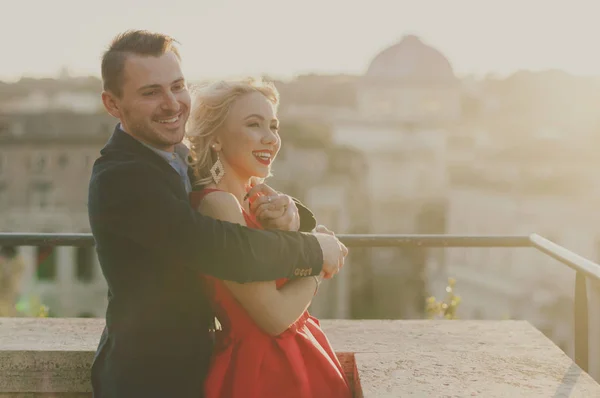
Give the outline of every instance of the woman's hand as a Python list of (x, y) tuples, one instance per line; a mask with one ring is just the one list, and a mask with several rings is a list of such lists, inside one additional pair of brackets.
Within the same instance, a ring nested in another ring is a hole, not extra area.
[(277, 192), (266, 184), (262, 183), (253, 187), (248, 191), (247, 198), (252, 198), (250, 208), (251, 211), (264, 228), (291, 231), (298, 231), (300, 226), (300, 220), (298, 208), (290, 196)]

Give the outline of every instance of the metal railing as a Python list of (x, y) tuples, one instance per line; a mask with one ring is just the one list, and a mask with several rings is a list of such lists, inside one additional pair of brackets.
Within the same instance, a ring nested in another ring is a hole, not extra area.
[[(411, 247), (434, 248), (482, 247), (491, 248), (534, 248), (568, 266), (576, 272), (574, 295), (574, 327), (575, 363), (600, 382), (600, 265), (578, 255), (563, 247), (535, 234), (527, 236), (467, 236), (445, 235), (345, 235), (341, 234), (337, 237), (349, 247), (371, 248), (376, 247)], [(15, 233), (0, 233), (0, 246), (73, 246), (77, 247), (94, 246), (92, 234), (53, 234)], [(588, 339), (591, 334), (594, 340)], [(590, 287), (588, 296), (588, 282)]]

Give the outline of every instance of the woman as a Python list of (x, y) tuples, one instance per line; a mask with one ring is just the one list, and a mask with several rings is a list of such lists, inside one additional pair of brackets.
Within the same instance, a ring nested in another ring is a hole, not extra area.
[[(210, 370), (205, 383), (206, 398), (238, 397), (251, 398), (279, 397), (302, 398), (314, 397), (347, 398), (351, 396), (350, 388), (338, 361), (316, 318), (309, 315), (307, 309), (321, 282), (321, 277), (314, 277), (241, 284), (203, 276), (216, 314), (222, 326), (222, 331), (218, 335)], [(245, 200), (246, 193), (252, 184), (269, 176), (272, 164), (280, 148), (279, 122), (276, 116), (279, 94), (273, 85), (254, 81), (220, 82), (201, 88), (195, 96), (188, 127), (191, 163), (201, 190), (192, 191), (190, 199), (195, 209), (208, 216), (254, 228), (262, 228), (250, 208), (251, 200)]]

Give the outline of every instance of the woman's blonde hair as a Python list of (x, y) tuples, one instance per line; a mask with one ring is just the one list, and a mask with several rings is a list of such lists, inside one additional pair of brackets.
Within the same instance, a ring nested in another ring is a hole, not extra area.
[(190, 157), (188, 161), (194, 172), (196, 178), (195, 185), (203, 186), (213, 182), (210, 170), (217, 159), (216, 155), (211, 149), (211, 145), (217, 132), (226, 119), (234, 102), (243, 95), (258, 92), (262, 94), (277, 108), (279, 101), (279, 94), (274, 84), (258, 79), (245, 79), (241, 80), (220, 81), (195, 88), (193, 92), (192, 106), (188, 121), (186, 138), (190, 148)]

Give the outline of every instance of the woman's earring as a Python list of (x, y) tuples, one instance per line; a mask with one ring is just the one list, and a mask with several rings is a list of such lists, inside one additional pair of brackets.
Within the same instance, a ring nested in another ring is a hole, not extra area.
[(217, 153), (217, 160), (213, 165), (210, 170), (213, 180), (215, 184), (218, 184), (224, 176), (225, 172), (224, 168), (219, 156), (218, 151)]

